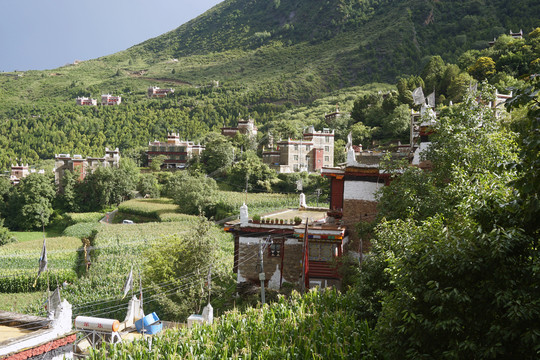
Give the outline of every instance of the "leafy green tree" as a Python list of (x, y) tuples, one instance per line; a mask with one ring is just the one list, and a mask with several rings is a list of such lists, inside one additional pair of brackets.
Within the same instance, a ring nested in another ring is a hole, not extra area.
[(468, 73), (462, 72), (452, 79), (448, 86), (447, 93), (447, 100), (455, 102), (461, 102), (466, 94), (467, 90), (471, 85), (475, 83), (475, 80)]
[(165, 155), (159, 155), (154, 157), (153, 157), (151, 162), (150, 162), (149, 166), (152, 171), (157, 172), (161, 170), (161, 166), (162, 166), (164, 162), (167, 158)]
[(228, 139), (221, 135), (216, 135), (211, 137), (205, 146), (205, 149), (202, 153), (201, 160), (204, 164), (206, 172), (209, 174), (216, 172), (220, 172), (224, 171), (233, 163), (235, 150), (234, 147)]
[(474, 64), (466, 70), (477, 80), (482, 81), (491, 77), (496, 71), (495, 63), (491, 57), (483, 56), (478, 58)]
[(148, 157), (146, 152), (149, 148), (146, 146), (136, 146), (128, 148), (122, 151), (122, 157), (125, 158), (129, 158), (133, 160), (134, 160), (137, 165), (137, 166), (142, 167), (147, 166), (148, 162)]
[[(212, 232), (212, 225), (204, 217), (200, 217), (193, 230), (182, 236), (175, 235), (163, 240), (160, 246), (152, 248), (146, 259), (153, 259), (145, 263), (144, 269), (146, 286), (156, 289), (156, 300), (161, 317), (184, 322), (191, 313), (200, 313), (205, 303), (206, 296), (205, 282), (209, 268), (212, 264), (212, 293), (220, 295), (220, 284), (227, 279), (228, 269), (224, 269), (220, 264), (220, 246)], [(182, 291), (168, 291), (164, 294), (159, 285), (167, 282), (169, 288), (181, 288)], [(191, 286), (186, 286), (187, 282)]]
[(76, 175), (71, 171), (65, 171), (61, 181), (62, 192), (57, 195), (59, 201), (59, 205), (63, 210), (69, 211), (78, 212), (79, 206), (77, 202), (76, 185), (78, 180)]
[(381, 130), (385, 136), (390, 136), (394, 138), (400, 138), (406, 136), (410, 125), (410, 111), (409, 106), (405, 104), (401, 104), (393, 109), (386, 119), (381, 125)]
[(444, 62), (441, 57), (437, 55), (438, 56), (432, 56), (429, 61), (424, 68), (422, 72), (422, 77), (425, 83), (425, 89), (427, 93), (431, 93), (434, 90), (437, 94), (441, 92), (441, 82), (444, 76), (447, 66)]
[(228, 178), (230, 182), (240, 189), (245, 189), (247, 183), (248, 187), (248, 191), (271, 191), (272, 187), (277, 181), (277, 177), (275, 171), (271, 169), (265, 164), (262, 161), (255, 153), (251, 152), (246, 154), (244, 159), (234, 164), (230, 169)]
[(175, 204), (180, 205), (180, 211), (187, 214), (194, 214), (199, 215), (205, 212), (211, 212), (211, 207), (217, 202), (218, 192), (218, 188), (214, 179), (201, 174), (193, 175), (183, 172), (177, 172), (170, 180), (166, 187), (165, 192), (167, 196), (172, 198)]
[(0, 215), (5, 211), (4, 209), (6, 205), (7, 199), (8, 201), (10, 190), (11, 192), (12, 186), (8, 178), (6, 177), (0, 177)]
[[(346, 143), (345, 141), (341, 139), (336, 139), (334, 145), (334, 163), (336, 164), (340, 164), (345, 162), (346, 160), (346, 154), (345, 149)], [(354, 139), (353, 142), (354, 144)]]
[[(432, 172), (409, 169), (382, 191), (380, 215), (392, 220), (383, 220), (375, 230), (372, 255), (362, 266), (366, 274), (359, 277), (357, 293), (363, 296), (358, 306), (376, 322), (376, 345), (382, 357), (390, 359), (447, 358), (509, 358), (536, 359), (538, 349), (537, 334), (540, 330), (540, 275), (536, 270), (540, 265), (538, 246), (538, 225), (536, 220), (538, 213), (538, 187), (528, 185), (538, 170), (538, 134), (523, 133), (524, 150), (517, 159), (514, 136), (484, 103), (488, 102), (494, 88), (485, 85), (478, 104), (475, 94), (469, 94), (463, 103), (442, 114), (431, 146), (425, 157), (433, 161)], [(537, 121), (538, 98), (533, 88), (522, 99), (533, 100), (531, 118)]]
[(152, 198), (158, 198), (160, 194), (158, 182), (156, 178), (153, 174), (140, 174), (139, 181), (137, 185), (137, 191), (143, 196), (147, 195)]
[(10, 215), (7, 219), (9, 228), (26, 230), (33, 229), (38, 229), (47, 224), (53, 211), (52, 202), (56, 193), (52, 176), (33, 173), (22, 179), (19, 184), (11, 195), (9, 201), (8, 210)]
[[(350, 130), (352, 135), (353, 144), (357, 145), (361, 144), (367, 147), (370, 145), (368, 141), (372, 138), (373, 134), (377, 129), (369, 127), (360, 122), (359, 122), (351, 126)], [(344, 147), (339, 150), (344, 153)], [(342, 155), (342, 158), (345, 159), (346, 155)], [(343, 140), (340, 141), (344, 143)], [(342, 145), (345, 146), (346, 144)]]
[(507, 229), (496, 227), (485, 229), (469, 217), (449, 222), (435, 216), (418, 225), (411, 221), (400, 221), (384, 223), (378, 230), (375, 246), (378, 254), (385, 253), (388, 266), (385, 270), (394, 289), (384, 297), (382, 310), (376, 328), (378, 334), (376, 343), (386, 359), (444, 358), (509, 358), (532, 359), (537, 357), (536, 334), (539, 330), (540, 304), (538, 299), (540, 294), (539, 276), (533, 269), (538, 266), (538, 253), (532, 245), (536, 242), (517, 228)]
[(16, 241), (16, 239), (12, 236), (11, 235), (9, 229), (4, 227), (4, 221), (1, 217), (0, 220), (0, 246)]

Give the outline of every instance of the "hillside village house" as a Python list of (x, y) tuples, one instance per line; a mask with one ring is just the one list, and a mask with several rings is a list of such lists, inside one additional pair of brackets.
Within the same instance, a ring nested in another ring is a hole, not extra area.
[(61, 185), (61, 180), (66, 170), (67, 171), (71, 171), (75, 173), (80, 181), (84, 180), (85, 177), (88, 172), (92, 172), (99, 167), (119, 167), (120, 159), (119, 149), (111, 150), (107, 148), (105, 150), (105, 156), (100, 158), (94, 157), (83, 158), (81, 155), (59, 154), (55, 154), (55, 180), (58, 185)]
[(76, 105), (83, 106), (95, 106), (97, 105), (97, 101), (98, 100), (89, 98), (83, 97), (77, 97), (76, 100)]
[(278, 141), (275, 148), (264, 149), (262, 154), (263, 162), (273, 169), (280, 173), (287, 173), (301, 171), (305, 171), (310, 172), (319, 171), (324, 167), (330, 167), (334, 166), (334, 131), (326, 128), (321, 131), (315, 131), (314, 127), (310, 125), (303, 133), (303, 138), (300, 140), (294, 140), (290, 139)]
[(325, 119), (325, 122), (330, 126), (337, 120), (345, 116), (350, 117), (350, 114), (346, 113), (340, 112), (339, 107), (336, 107), (336, 111), (331, 113), (327, 114), (324, 115)]
[(102, 106), (111, 105), (119, 105), (121, 102), (121, 96), (115, 96), (108, 94), (103, 94), (105, 95), (101, 95), (101, 104)]
[(166, 97), (166, 96), (171, 93), (175, 93), (173, 88), (162, 89), (158, 87), (154, 86), (148, 88), (147, 94), (149, 98), (162, 98)]
[[(263, 216), (261, 220), (249, 220), (247, 205), (242, 205), (240, 220), (225, 223), (225, 230), (234, 235), (235, 254), (233, 271), (237, 274), (237, 283), (240, 288), (245, 284), (260, 285), (260, 259), (259, 255), (261, 250), (263, 255), (264, 277), (265, 286), (272, 289), (280, 289), (284, 283), (298, 284), (301, 280), (303, 274), (307, 274), (305, 282), (307, 286), (334, 287), (339, 287), (341, 282), (340, 277), (333, 265), (333, 260), (343, 255), (344, 247), (347, 243), (346, 228), (339, 224), (333, 223), (327, 221), (326, 209), (308, 208), (304, 206), (297, 209), (288, 209)], [(303, 266), (304, 246), (305, 223), (308, 222), (308, 248), (309, 258), (307, 266)]]
[(236, 135), (238, 133), (249, 136), (251, 138), (256, 138), (258, 130), (255, 126), (254, 119), (249, 118), (248, 120), (240, 119), (238, 123), (237, 127), (221, 127), (221, 133), (222, 135), (234, 138)]
[(34, 173), (45, 174), (45, 170), (42, 169), (38, 170), (34, 169), (30, 169), (28, 164), (17, 164), (13, 165), (12, 163), (11, 168), (10, 179), (10, 183), (13, 185), (18, 185), (20, 182), (20, 180), (26, 177), (32, 173)]
[[(385, 153), (381, 152), (361, 152), (357, 159), (354, 148), (349, 144), (347, 162), (340, 168), (326, 167), (321, 168), (321, 175), (330, 179), (331, 187), (330, 209), (316, 208), (308, 208), (301, 197), (299, 209), (289, 209), (265, 215), (260, 219), (249, 219), (247, 206), (243, 205), (240, 212), (240, 220), (232, 221), (225, 224), (225, 230), (234, 234), (235, 248), (234, 270), (237, 275), (238, 286), (241, 287), (245, 284), (260, 285), (259, 274), (260, 264), (259, 250), (263, 248), (264, 277), (265, 285), (273, 289), (279, 289), (285, 283), (300, 285), (304, 282), (307, 287), (341, 287), (341, 277), (336, 269), (335, 261), (347, 253), (359, 259), (369, 250), (369, 243), (358, 236), (355, 226), (359, 221), (370, 222), (376, 219), (377, 209), (376, 193), (381, 187), (390, 184), (390, 174), (380, 169), (380, 163)], [(411, 158), (408, 145), (405, 152), (394, 151), (391, 155), (398, 158)], [(304, 241), (307, 221), (307, 245)], [(301, 219), (303, 223), (293, 222), (294, 219)], [(303, 259), (307, 258), (307, 266), (303, 265)]]
[(167, 138), (167, 142), (161, 142), (157, 141), (149, 142), (147, 153), (148, 157), (148, 163), (150, 164), (155, 157), (161, 155), (165, 156), (164, 164), (166, 168), (184, 168), (191, 157), (201, 155), (205, 148), (205, 147), (199, 144), (195, 144), (194, 142), (181, 140), (179, 138), (179, 134), (175, 133), (168, 133)]
[(72, 329), (72, 306), (65, 300), (61, 302), (59, 298), (58, 302), (48, 301), (52, 305), (47, 318), (0, 311), (0, 359), (7, 360), (34, 359), (73, 359), (73, 345), (76, 341), (77, 335)]

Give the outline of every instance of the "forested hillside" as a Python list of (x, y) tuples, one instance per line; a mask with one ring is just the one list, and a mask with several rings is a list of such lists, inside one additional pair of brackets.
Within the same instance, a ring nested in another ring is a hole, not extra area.
[[(299, 106), (310, 106), (318, 98), (346, 93), (348, 88), (377, 81), (394, 84), (399, 77), (419, 74), (428, 63), (431, 55), (440, 55), (444, 62), (459, 63), (460, 67), (454, 74), (467, 70), (481, 54), (477, 50), (487, 47), (488, 41), (509, 31), (523, 29), (526, 36), (538, 23), (540, 7), (535, 1), (438, 1), (386, 0), (354, 1), (350, 0), (316, 1), (282, 0), (267, 1), (227, 0), (195, 19), (168, 33), (116, 54), (47, 71), (32, 71), (0, 74), (0, 120), (3, 125), (0, 131), (0, 169), (6, 169), (12, 161), (34, 162), (64, 152), (100, 156), (105, 146), (119, 147), (122, 152), (166, 136), (167, 131), (178, 131), (183, 138), (202, 140), (205, 134), (224, 125), (234, 125), (239, 118), (252, 116), (263, 130), (279, 127), (278, 135), (298, 134), (304, 125), (318, 123), (323, 115), (338, 103), (310, 116), (319, 116), (288, 125), (286, 116)], [(98, 97), (106, 93), (121, 95), (123, 100), (118, 108), (77, 108), (74, 103), (77, 96)], [(147, 86), (173, 87), (177, 91), (166, 100), (150, 100), (145, 97)], [(525, 52), (516, 47), (500, 64), (516, 62), (516, 56)], [(531, 46), (522, 61), (534, 59), (535, 51)], [(520, 76), (534, 70), (519, 68), (512, 76)], [(389, 86), (381, 85), (370, 89), (388, 91)], [(473, 49), (465, 59), (459, 58), (464, 51)], [(426, 84), (426, 91), (432, 91), (432, 81)], [(268, 125), (277, 119), (280, 124)]]

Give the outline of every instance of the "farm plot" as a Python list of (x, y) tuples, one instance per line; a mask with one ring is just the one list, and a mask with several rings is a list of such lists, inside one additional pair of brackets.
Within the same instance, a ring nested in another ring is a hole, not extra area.
[[(144, 271), (144, 264), (152, 259), (146, 258), (153, 248), (158, 246), (172, 237), (177, 236), (181, 237), (193, 229), (200, 220), (195, 216), (184, 216), (184, 220), (180, 222), (148, 223), (128, 225), (110, 225), (100, 224), (97, 228), (97, 234), (94, 239), (91, 255), (91, 263), (88, 273), (71, 286), (67, 287), (63, 293), (73, 306), (74, 315), (100, 316), (121, 318), (125, 316), (127, 303), (131, 295), (123, 299), (122, 289), (127, 275), (133, 267), (134, 287), (135, 294), (139, 292), (139, 274)], [(209, 234), (220, 239), (222, 257), (229, 261), (228, 268), (232, 268), (232, 261), (233, 245), (230, 236), (217, 227), (212, 227)], [(152, 296), (153, 291), (145, 289), (144, 298)]]
[[(0, 247), (0, 293), (31, 292), (45, 290), (47, 287), (47, 276), (39, 276), (36, 287), (32, 287), (37, 275), (38, 265), (43, 243), (43, 239), (37, 239), (24, 242), (13, 243)], [(78, 277), (76, 271), (79, 260), (79, 254), (82, 244), (80, 239), (73, 237), (59, 237), (57, 238), (51, 238), (46, 240), (49, 275), (49, 281), (55, 283), (57, 282), (62, 283), (65, 281), (72, 282)]]

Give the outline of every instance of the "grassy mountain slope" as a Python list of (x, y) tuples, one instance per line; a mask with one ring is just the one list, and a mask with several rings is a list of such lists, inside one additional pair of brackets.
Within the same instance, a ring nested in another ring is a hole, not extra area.
[[(438, 0), (226, 0), (206, 13), (172, 31), (116, 54), (48, 71), (29, 71), (22, 73), (0, 73), (0, 144), (5, 151), (0, 153), (0, 167), (4, 168), (17, 158), (30, 162), (64, 152), (77, 152), (89, 155), (100, 155), (105, 145), (123, 150), (165, 137), (168, 130), (177, 130), (183, 138), (197, 139), (225, 124), (233, 125), (239, 117), (253, 116), (262, 126), (293, 107), (307, 104), (336, 90), (376, 82), (393, 82), (401, 75), (418, 73), (431, 55), (440, 54), (447, 61), (454, 61), (465, 49), (485, 47), (495, 35), (522, 28), (526, 34), (540, 22), (540, 4), (532, 0), (503, 1), (465, 0), (456, 1)], [(78, 96), (98, 97), (104, 93), (121, 94), (124, 102), (119, 108), (76, 108), (74, 99)], [(146, 88), (151, 85), (176, 88), (174, 96), (165, 100), (146, 99)], [(219, 81), (219, 88), (213, 87), (214, 81)]]
[(393, 82), (398, 75), (417, 73), (429, 55), (440, 54), (446, 61), (453, 61), (466, 49), (484, 47), (495, 35), (522, 28), (527, 32), (540, 21), (540, 4), (531, 0), (502, 1), (465, 0), (459, 1), (431, 0), (331, 0), (227, 0), (195, 19), (170, 32), (113, 55), (48, 72), (27, 72), (23, 78), (0, 77), (0, 82), (5, 90), (0, 93), (0, 99), (7, 101), (48, 99), (69, 100), (79, 94), (98, 95), (103, 92), (143, 93), (145, 86), (156, 83), (162, 86), (205, 86), (215, 79), (224, 84), (262, 89), (273, 99), (310, 100), (333, 89), (379, 81)]

